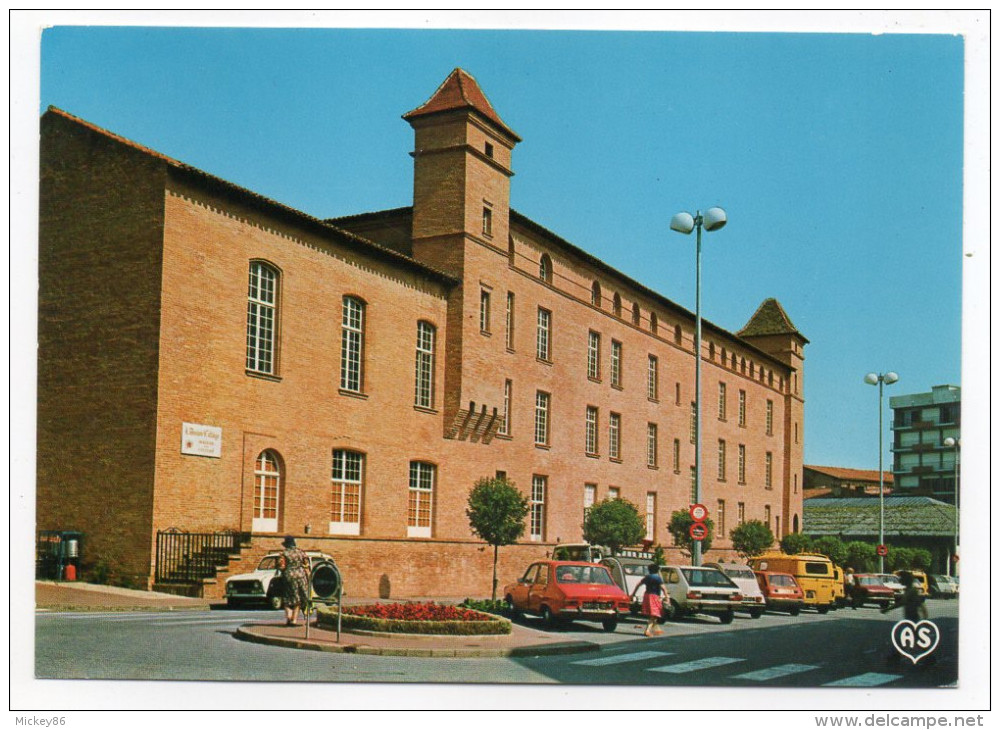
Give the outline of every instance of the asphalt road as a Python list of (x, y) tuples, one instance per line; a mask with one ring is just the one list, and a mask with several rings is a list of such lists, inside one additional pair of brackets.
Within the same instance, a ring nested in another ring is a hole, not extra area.
[(615, 633), (604, 633), (597, 624), (580, 623), (551, 633), (565, 639), (579, 638), (602, 644), (601, 652), (520, 658), (431, 659), (334, 654), (286, 649), (243, 642), (234, 638), (236, 627), (253, 621), (274, 622), (283, 614), (271, 611), (225, 611), (110, 613), (39, 613), (36, 617), (35, 673), (38, 678), (295, 681), (300, 682), (392, 682), (771, 687), (847, 687), (904, 688), (949, 686), (957, 682), (957, 601), (933, 601), (928, 604), (942, 635), (932, 667), (912, 666), (907, 659), (891, 662), (890, 628), (902, 616), (899, 610), (885, 617), (872, 608), (838, 611), (823, 616), (806, 612), (797, 617), (769, 615), (757, 620), (739, 617), (727, 627), (710, 618), (695, 618), (665, 625), (664, 637), (646, 639), (639, 622), (623, 622)]

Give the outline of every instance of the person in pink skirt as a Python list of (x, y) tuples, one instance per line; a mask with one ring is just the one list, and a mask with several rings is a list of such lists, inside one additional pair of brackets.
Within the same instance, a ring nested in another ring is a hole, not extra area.
[(640, 611), (647, 619), (648, 623), (644, 633), (648, 637), (662, 635), (663, 631), (658, 626), (658, 622), (662, 614), (662, 595), (664, 583), (659, 571), (660, 567), (652, 562), (648, 567), (648, 573), (631, 593), (633, 597), (640, 587), (644, 587), (645, 591)]

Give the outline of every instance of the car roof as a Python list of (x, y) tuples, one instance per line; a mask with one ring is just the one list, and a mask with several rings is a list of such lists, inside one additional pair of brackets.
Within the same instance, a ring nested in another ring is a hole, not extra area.
[(755, 570), (754, 573), (757, 574), (769, 576), (772, 575), (780, 575), (784, 576), (795, 577), (791, 574), (786, 572), (779, 571), (761, 570)]
[(643, 558), (638, 558), (626, 556), (610, 556), (602, 559), (602, 563), (605, 560), (614, 560), (623, 564), (646, 565), (654, 564), (652, 560)]
[(606, 567), (596, 563), (585, 561), (572, 561), (550, 560), (541, 560), (531, 564), (536, 564), (540, 563), (555, 566), (573, 566), (592, 567), (596, 566), (601, 567)]

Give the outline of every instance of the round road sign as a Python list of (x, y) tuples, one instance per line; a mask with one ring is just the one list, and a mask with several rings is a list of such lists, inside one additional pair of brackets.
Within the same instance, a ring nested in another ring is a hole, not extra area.
[(693, 522), (689, 529), (689, 533), (692, 539), (696, 541), (700, 541), (704, 540), (708, 533), (707, 526), (701, 522)]
[(692, 519), (696, 522), (702, 522), (708, 515), (708, 508), (703, 504), (698, 503), (691, 506), (689, 510), (689, 513)]
[(314, 592), (319, 598), (330, 599), (337, 595), (342, 580), (339, 571), (336, 566), (329, 562), (324, 561), (320, 563), (313, 569), (312, 576), (312, 587)]
[(883, 544), (879, 544), (876, 549), (877, 555), (885, 557), (888, 553), (888, 549), (887, 545)]

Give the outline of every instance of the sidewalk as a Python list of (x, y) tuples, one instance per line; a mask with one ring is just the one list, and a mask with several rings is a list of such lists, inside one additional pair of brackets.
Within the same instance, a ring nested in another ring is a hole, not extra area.
[(79, 582), (60, 582), (35, 580), (35, 598), (36, 610), (45, 611), (126, 611), (149, 610), (165, 611), (180, 610), (209, 610), (213, 602), (199, 598), (191, 598), (161, 593)]

